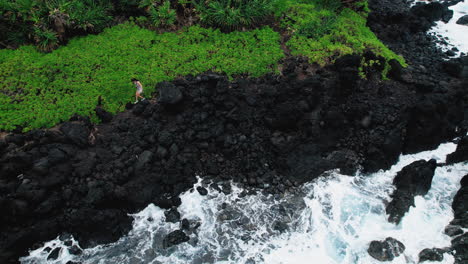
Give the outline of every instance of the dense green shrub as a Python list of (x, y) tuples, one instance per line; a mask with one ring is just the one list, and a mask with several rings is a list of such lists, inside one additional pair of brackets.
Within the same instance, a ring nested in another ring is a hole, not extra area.
[(42, 50), (49, 51), (56, 47), (72, 30), (74, 33), (81, 32), (99, 32), (107, 25), (111, 19), (109, 12), (112, 7), (110, 0), (81, 0), (77, 1), (67, 0), (0, 0), (0, 23), (3, 30), (0, 34), (3, 39), (10, 43), (22, 44), (29, 41), (37, 44)]
[(92, 35), (72, 40), (69, 44), (47, 54), (39, 53), (33, 46), (25, 46), (15, 50), (0, 50), (0, 129), (11, 130), (18, 126), (28, 130), (32, 128), (49, 127), (69, 118), (75, 113), (86, 116), (92, 116), (99, 96), (101, 96), (104, 108), (113, 113), (123, 110), (124, 105), (133, 99), (134, 89), (129, 80), (133, 77), (140, 79), (144, 85), (146, 94), (151, 94), (156, 83), (191, 74), (197, 74), (211, 70), (229, 75), (246, 74), (253, 76), (258, 76), (277, 70), (277, 63), (284, 55), (279, 45), (280, 35), (269, 28), (258, 29), (248, 32), (233, 32), (225, 35), (218, 30), (206, 29), (194, 26), (177, 33), (156, 34), (130, 23), (126, 23), (107, 29), (99, 35)]
[[(324, 7), (335, 6), (332, 0), (311, 0), (300, 3), (290, 3), (290, 7), (282, 21), (282, 25), (291, 31), (291, 37), (287, 44), (293, 55), (308, 57), (311, 63), (317, 63), (322, 66), (333, 62), (339, 57), (350, 54), (362, 54), (367, 51), (371, 51), (377, 55), (383, 57), (385, 61), (376, 63), (385, 63), (384, 78), (389, 68), (388, 61), (392, 59), (397, 59), (404, 67), (406, 64), (403, 58), (397, 55), (385, 46), (366, 25), (366, 18), (368, 10), (367, 5), (367, 1), (354, 2), (353, 5), (357, 11), (341, 6), (335, 10)], [(350, 5), (351, 1), (346, 4)]]
[(171, 9), (170, 5), (170, 1), (164, 1), (161, 5), (157, 7), (153, 6), (149, 9), (149, 14), (151, 19), (153, 23), (156, 27), (163, 26), (169, 26), (174, 24), (176, 20), (176, 13), (174, 9)]
[(211, 26), (221, 28), (226, 30), (230, 30), (243, 27), (249, 27), (256, 23), (262, 23), (269, 16), (275, 14), (275, 8), (279, 2), (285, 0), (193, 0), (192, 2), (199, 13), (202, 23)]

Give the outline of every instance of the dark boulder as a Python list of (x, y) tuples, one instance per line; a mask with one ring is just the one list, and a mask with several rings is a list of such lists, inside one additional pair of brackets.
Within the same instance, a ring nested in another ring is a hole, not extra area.
[(177, 230), (168, 234), (163, 240), (163, 246), (164, 248), (168, 248), (185, 242), (189, 241), (189, 237), (181, 230)]
[(457, 146), (456, 151), (448, 155), (446, 161), (449, 164), (457, 163), (459, 162), (468, 161), (468, 136), (464, 136), (459, 142)]
[(468, 263), (468, 232), (464, 234), (458, 237), (457, 237), (451, 241), (452, 246), (451, 248), (455, 258), (455, 264), (464, 264)]
[(203, 196), (208, 194), (208, 192), (206, 188), (199, 186), (196, 188), (199, 193), (199, 194)]
[(392, 200), (386, 208), (386, 211), (389, 216), (389, 221), (398, 224), (404, 215), (409, 209), (410, 206), (414, 205), (414, 196), (419, 195), (426, 195), (430, 188), (435, 169), (437, 165), (436, 161), (432, 159), (429, 161), (422, 160), (416, 161), (408, 165), (401, 170), (394, 179), (393, 184), (395, 185), (396, 189), (391, 196)]
[(95, 110), (96, 114), (103, 124), (104, 123), (108, 123), (113, 120), (113, 115), (100, 107), (95, 107), (97, 108)]
[(463, 64), (460, 63), (456, 61), (452, 61), (445, 61), (441, 63), (441, 68), (451, 76), (457, 78), (461, 77), (461, 76), (463, 69)]
[(368, 251), (369, 255), (370, 255), (374, 258), (380, 261), (391, 261), (396, 257), (397, 257), (404, 252), (405, 248), (405, 246), (399, 241), (393, 238), (389, 237), (382, 241), (372, 241), (369, 246)]
[(60, 127), (60, 131), (65, 135), (65, 137), (73, 143), (77, 145), (77, 146), (84, 147), (88, 145), (88, 139), (90, 132), (88, 128), (84, 125), (78, 123), (74, 123), (68, 122), (66, 123), (65, 123)]
[(442, 98), (428, 96), (409, 110), (409, 117), (406, 128), (405, 140), (403, 150), (404, 153), (414, 153), (430, 149), (435, 149), (442, 141), (456, 137), (455, 127), (452, 123), (451, 113), (457, 112), (464, 113), (459, 102), (459, 98), (453, 98), (452, 104), (450, 105), (443, 103)]
[(132, 113), (137, 116), (141, 115), (150, 104), (148, 100), (144, 100), (139, 102), (133, 107)]
[(463, 230), (460, 227), (452, 225), (449, 225), (445, 228), (444, 233), (447, 235), (451, 237), (457, 236), (461, 234), (463, 234)]
[(448, 9), (448, 7), (442, 4), (437, 2), (432, 2), (434, 3), (424, 4), (419, 4), (415, 5), (412, 9), (412, 11), (414, 15), (422, 17), (428, 20), (433, 21), (442, 20), (447, 23), (451, 18), (453, 15), (453, 11)]
[(177, 223), (180, 221), (180, 214), (177, 209), (178, 208), (171, 208), (171, 209), (164, 212), (166, 222)]
[(446, 251), (442, 249), (436, 248), (431, 248), (433, 249), (426, 248), (419, 253), (419, 263), (426, 261), (439, 261), (439, 262), (443, 260), (443, 255)]
[(24, 135), (20, 134), (10, 134), (5, 137), (5, 142), (8, 143), (12, 143), (17, 145), (20, 146), (24, 145), (25, 141), (26, 141), (26, 137)]
[(464, 228), (468, 228), (468, 175), (467, 175), (465, 176), (464, 176), (460, 183), (461, 183), (461, 187), (453, 199), (452, 208), (454, 212), (454, 219), (451, 224), (456, 224), (463, 227)]
[(161, 82), (163, 83), (158, 84), (156, 88), (157, 91), (159, 91), (159, 97), (156, 99), (162, 104), (173, 105), (178, 103), (183, 100), (183, 95), (181, 89), (173, 84), (168, 82)]
[(145, 166), (152, 161), (153, 157), (153, 153), (151, 151), (147, 150), (144, 151), (144, 152), (140, 154), (136, 163), (135, 168), (138, 171), (144, 169)]
[(48, 255), (47, 260), (52, 260), (50, 261), (56, 260), (59, 256), (59, 252), (60, 254), (61, 249), (62, 248), (58, 247), (56, 248)]
[(468, 25), (468, 15), (465, 15), (461, 17), (456, 21), (457, 24), (464, 25)]

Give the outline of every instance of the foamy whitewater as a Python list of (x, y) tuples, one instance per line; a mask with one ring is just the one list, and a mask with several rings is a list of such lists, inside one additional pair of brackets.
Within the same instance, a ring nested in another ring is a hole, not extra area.
[[(460, 51), (455, 53), (460, 56), (462, 52), (466, 54), (468, 53), (468, 26), (456, 24), (456, 21), (461, 17), (468, 14), (468, 1), (464, 1), (457, 4), (448, 8), (454, 12), (452, 19), (447, 23), (442, 21), (438, 21), (434, 27), (427, 34), (433, 34), (437, 36), (439, 35), (447, 38), (448, 45), (438, 45), (438, 47), (445, 51), (449, 50), (455, 47)], [(422, 0), (418, 0), (414, 2), (423, 2), (427, 3), (429, 1)]]
[[(178, 209), (182, 218), (189, 219), (192, 228), (199, 222), (199, 227), (188, 232), (191, 241), (163, 250), (162, 239), (169, 233), (180, 228), (179, 224), (165, 223), (164, 210), (152, 205), (134, 215), (133, 230), (115, 243), (84, 250), (80, 256), (71, 255), (68, 250), (71, 246), (65, 246), (58, 238), (31, 252), (29, 256), (19, 259), (23, 263), (65, 263), (69, 260), (86, 263), (168, 263), (172, 264), (203, 263), (249, 264), (260, 263), (276, 264), (285, 263), (378, 263), (366, 253), (371, 240), (382, 240), (389, 236), (401, 241), (407, 247), (403, 254), (390, 263), (418, 263), (418, 253), (425, 248), (450, 246), (450, 238), (442, 232), (453, 218), (451, 203), (460, 186), (459, 182), (468, 172), (468, 162), (437, 168), (428, 195), (415, 197), (415, 207), (411, 207), (399, 225), (388, 223), (385, 208), (394, 189), (392, 182), (397, 172), (407, 165), (417, 160), (434, 158), (440, 163), (444, 162), (447, 154), (456, 150), (456, 144), (447, 143), (439, 146), (436, 150), (400, 156), (398, 163), (388, 170), (369, 175), (346, 176), (335, 171), (303, 186), (296, 192), (281, 197), (259, 194), (238, 197), (242, 190), (234, 185), (231, 194), (226, 195), (210, 188), (207, 196), (202, 196), (193, 189), (181, 194), (182, 204)], [(46, 248), (61, 248), (58, 260), (47, 261)], [(443, 263), (453, 263), (455, 259), (450, 255), (445, 253)], [(203, 184), (201, 179), (195, 187)], [(76, 246), (76, 241), (70, 240)]]

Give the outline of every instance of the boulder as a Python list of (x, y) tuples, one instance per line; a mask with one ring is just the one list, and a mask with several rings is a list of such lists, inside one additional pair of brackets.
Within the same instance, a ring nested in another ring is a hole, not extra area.
[(196, 188), (200, 195), (204, 196), (208, 194), (208, 192), (206, 188), (199, 186)]
[(163, 82), (159, 84), (158, 84), (156, 88), (159, 92), (159, 96), (157, 99), (160, 103), (168, 105), (173, 105), (178, 103), (182, 101), (183, 97), (183, 95), (181, 89), (173, 84), (168, 82)]
[(446, 162), (449, 164), (457, 163), (459, 162), (468, 161), (468, 136), (464, 136), (459, 142), (457, 146), (456, 151), (448, 155), (447, 156)]
[(395, 185), (396, 189), (391, 196), (393, 200), (386, 206), (386, 211), (389, 216), (389, 221), (398, 224), (404, 215), (409, 209), (410, 206), (414, 205), (414, 196), (419, 195), (425, 195), (429, 191), (437, 164), (435, 160), (432, 159), (428, 161), (422, 160), (416, 161), (406, 166), (400, 171), (399, 171), (394, 179), (393, 184)]
[(113, 119), (113, 115), (100, 107), (96, 107), (95, 111), (97, 116), (101, 121), (103, 123), (108, 123)]
[(58, 247), (53, 250), (52, 251), (48, 256), (47, 259), (48, 260), (52, 261), (57, 259), (61, 250), (61, 249), (62, 248)]
[(171, 209), (164, 212), (166, 222), (177, 223), (180, 221), (180, 214), (177, 210), (176, 208), (171, 208)]
[(464, 264), (468, 263), (468, 232), (458, 237), (457, 237), (451, 241), (452, 246), (451, 248), (455, 258), (455, 264)]
[(84, 147), (88, 145), (88, 139), (90, 132), (88, 128), (84, 125), (79, 123), (75, 123), (68, 122), (64, 124), (60, 127), (60, 131), (63, 133), (66, 138), (76, 145), (82, 147)]
[(427, 248), (426, 248), (419, 253), (419, 263), (426, 261), (439, 261), (439, 262), (443, 260), (443, 255), (446, 251), (442, 249), (434, 248), (431, 249)]
[(5, 142), (8, 143), (12, 143), (18, 145), (16, 146), (20, 146), (24, 145), (26, 138), (24, 135), (20, 134), (10, 134), (5, 137)]
[(468, 25), (468, 15), (465, 15), (461, 17), (456, 21), (457, 24), (462, 25)]
[(461, 183), (461, 187), (458, 191), (453, 200), (452, 207), (452, 208), (454, 212), (454, 220), (451, 222), (468, 229), (468, 175), (467, 175), (465, 176), (464, 176), (460, 183)]
[(185, 242), (189, 241), (189, 237), (181, 230), (175, 230), (167, 235), (163, 240), (163, 246), (164, 248), (168, 248)]
[(380, 261), (391, 261), (396, 257), (397, 257), (404, 252), (405, 248), (405, 246), (399, 241), (393, 238), (389, 237), (382, 241), (372, 241), (369, 246), (368, 251), (369, 255), (370, 255), (374, 258)]
[(136, 163), (135, 168), (138, 171), (143, 169), (148, 163), (152, 161), (153, 157), (153, 153), (151, 151), (147, 150), (140, 154)]

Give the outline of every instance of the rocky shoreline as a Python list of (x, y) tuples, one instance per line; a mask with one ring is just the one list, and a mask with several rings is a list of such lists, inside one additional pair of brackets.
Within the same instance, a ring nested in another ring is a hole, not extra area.
[[(437, 51), (430, 39), (420, 42), (426, 23), (412, 24), (419, 13), (400, 7), (398, 15), (408, 18), (392, 20), (388, 10), (403, 4), (398, 1), (385, 1), (385, 9), (376, 7), (378, 1), (370, 1), (375, 19), (369, 19), (370, 25), (381, 38), (392, 46), (390, 33), (399, 27), (400, 31), (416, 27), (416, 34), (403, 34), (413, 42), (395, 40), (408, 45), (394, 48), (408, 57), (410, 68), (403, 69), (394, 63), (390, 75), (393, 80), (381, 81), (379, 69), (368, 69), (368, 80), (358, 78), (359, 56), (346, 56), (327, 68), (318, 68), (297, 57), (284, 62), (285, 68), (281, 76), (268, 76), (258, 79), (236, 79), (232, 81), (223, 76), (212, 74), (182, 78), (170, 83), (158, 84), (157, 101), (145, 101), (129, 106), (126, 112), (113, 116), (99, 108), (95, 110), (104, 123), (95, 126), (86, 118), (76, 117), (53, 130), (38, 130), (22, 134), (13, 134), (0, 141), (0, 205), (3, 209), (0, 218), (0, 263), (15, 263), (35, 244), (52, 239), (63, 233), (70, 233), (85, 247), (117, 240), (131, 229), (131, 218), (126, 214), (137, 212), (151, 203), (166, 209), (180, 206), (179, 194), (192, 187), (198, 174), (209, 180), (221, 191), (230, 192), (227, 181), (232, 180), (241, 184), (248, 190), (280, 194), (315, 178), (325, 171), (338, 168), (345, 174), (352, 175), (358, 168), (368, 173), (390, 168), (401, 153), (412, 153), (434, 148), (440, 143), (465, 134), (468, 128), (468, 109), (466, 73), (467, 58), (443, 61), (448, 56)], [(457, 197), (464, 197), (465, 187)], [(466, 220), (460, 213), (455, 216)], [(367, 60), (375, 56), (368, 53)]]

